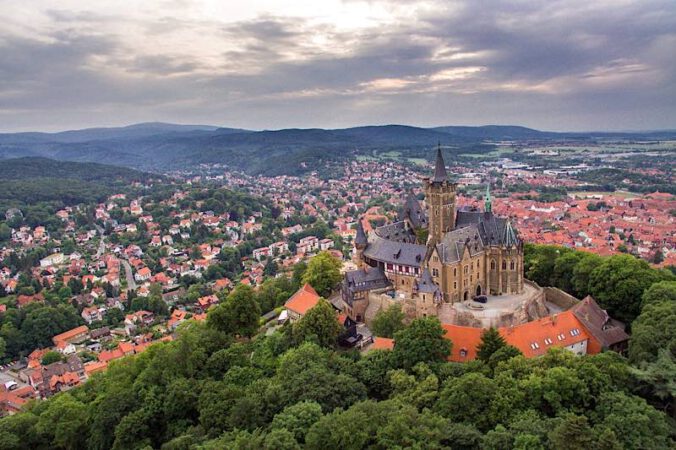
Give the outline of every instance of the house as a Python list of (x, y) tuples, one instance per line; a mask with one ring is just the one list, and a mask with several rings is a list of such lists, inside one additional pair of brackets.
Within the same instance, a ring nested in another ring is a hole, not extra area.
[(140, 282), (145, 281), (151, 278), (152, 275), (150, 270), (148, 267), (144, 267), (140, 269), (139, 269), (137, 273), (135, 275), (135, 280)]
[(40, 260), (40, 267), (48, 267), (57, 265), (62, 264), (65, 260), (65, 256), (61, 253), (55, 253), (45, 257)]
[(217, 296), (212, 294), (213, 295), (204, 296), (199, 298), (198, 300), (198, 304), (202, 310), (203, 311), (207, 311), (210, 307), (219, 303), (219, 300)]
[(625, 353), (628, 347), (629, 336), (624, 329), (624, 324), (611, 318), (606, 311), (601, 308), (591, 296), (587, 296), (581, 301), (572, 307), (571, 310), (588, 334), (590, 338), (588, 352), (593, 354), (606, 350), (611, 350), (622, 354)]
[(330, 249), (334, 247), (334, 241), (331, 239), (326, 238), (328, 239), (323, 239), (319, 241), (319, 248), (321, 251), (325, 251)]
[(168, 328), (173, 331), (182, 323), (185, 321), (188, 313), (185, 311), (176, 309), (172, 313), (170, 318), (168, 321)]
[(89, 331), (88, 327), (83, 325), (67, 331), (53, 337), (52, 340), (55, 346), (59, 347), (58, 346), (60, 342), (71, 343), (75, 343), (83, 341), (87, 336)]
[(303, 286), (287, 300), (284, 306), (288, 311), (289, 320), (292, 322), (296, 321), (303, 317), (308, 311), (318, 303), (320, 297), (311, 285), (307, 284)]
[(154, 321), (154, 314), (151, 312), (142, 310), (126, 315), (124, 320), (125, 326), (125, 331), (127, 335), (131, 336), (136, 330), (138, 326), (150, 326)]
[(103, 315), (102, 310), (95, 306), (85, 307), (82, 312), (81, 315), (86, 322), (87, 322), (90, 326), (92, 322), (99, 321), (103, 321)]

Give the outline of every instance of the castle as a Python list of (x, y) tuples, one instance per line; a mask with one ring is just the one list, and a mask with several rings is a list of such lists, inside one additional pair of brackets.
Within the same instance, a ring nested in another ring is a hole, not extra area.
[(443, 304), (465, 303), (480, 296), (500, 296), (504, 294), (521, 294), (524, 290), (523, 263), (523, 244), (509, 219), (493, 215), (489, 188), (486, 191), (484, 211), (456, 208), (456, 184), (449, 180), (440, 147), (438, 148), (433, 176), (422, 179), (425, 196), (425, 208), (410, 192), (399, 212), (398, 221), (377, 228), (367, 236), (360, 219), (355, 239), (354, 259), (359, 269), (345, 274), (342, 284), (342, 296), (346, 315), (358, 322), (364, 321), (370, 292), (386, 292), (393, 298), (405, 300), (414, 305), (413, 315), (420, 317), (436, 315)]

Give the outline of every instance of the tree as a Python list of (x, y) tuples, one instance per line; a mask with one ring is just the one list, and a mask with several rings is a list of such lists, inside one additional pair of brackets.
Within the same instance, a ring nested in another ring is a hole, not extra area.
[(482, 361), (487, 362), (494, 353), (502, 348), (507, 344), (496, 328), (491, 327), (482, 332), (481, 341), (477, 347), (477, 358)]
[(676, 411), (676, 357), (673, 352), (668, 349), (660, 349), (656, 361), (647, 363), (645, 362), (641, 364), (640, 368), (633, 369), (633, 374), (642, 382), (647, 386), (648, 392), (644, 397), (652, 397), (656, 400), (651, 403), (658, 405), (662, 409), (669, 412), (673, 415)]
[(559, 256), (570, 250), (561, 247), (550, 245), (540, 245), (526, 244), (524, 247), (524, 271), (526, 277), (542, 286), (549, 286), (553, 285), (554, 270), (556, 261)]
[(586, 417), (569, 414), (563, 418), (563, 421), (551, 432), (549, 437), (552, 448), (559, 450), (586, 450), (593, 447), (594, 439), (594, 435)]
[(258, 323), (260, 316), (260, 308), (258, 304), (255, 300), (253, 289), (247, 285), (239, 284), (228, 296), (224, 303), (211, 309), (208, 314), (208, 324), (214, 328), (229, 334), (237, 334), (250, 337), (256, 333), (259, 327)]
[(302, 284), (302, 280), (306, 271), (308, 266), (305, 261), (302, 261), (293, 266), (292, 282), (294, 290), (297, 290)]
[(334, 288), (340, 281), (342, 277), (340, 271), (342, 265), (341, 261), (334, 257), (329, 252), (321, 252), (310, 260), (307, 269), (303, 275), (302, 282), (309, 284), (321, 295), (325, 297), (329, 296)]
[(578, 298), (585, 298), (589, 293), (589, 280), (594, 269), (603, 263), (603, 258), (593, 253), (579, 252), (583, 254), (580, 259), (573, 269), (571, 276), (571, 280), (573, 288), (572, 294)]
[(632, 325), (632, 335), (629, 347), (629, 357), (631, 361), (635, 363), (646, 362), (654, 362), (657, 358), (660, 349), (665, 349), (676, 353), (676, 327), (672, 324), (676, 323), (676, 302), (672, 301), (660, 301), (646, 304), (641, 313)]
[(571, 251), (573, 252), (564, 253), (555, 260), (552, 278), (552, 284), (557, 287), (573, 295), (576, 295), (575, 289), (572, 276), (576, 265), (584, 258), (585, 253), (577, 251)]
[(665, 301), (668, 302), (676, 302), (676, 281), (661, 281), (653, 284), (643, 293), (641, 306), (644, 307), (649, 304), (654, 304)]
[(605, 259), (591, 274), (589, 286), (590, 293), (601, 306), (608, 309), (610, 315), (626, 322), (632, 322), (638, 315), (640, 311), (642, 293), (652, 284), (663, 279), (663, 275), (649, 266), (647, 262), (628, 255), (615, 255)]
[(318, 403), (311, 401), (303, 401), (287, 407), (281, 412), (275, 415), (271, 425), (272, 429), (285, 429), (291, 432), (295, 439), (299, 443), (304, 443), (306, 434), (309, 430), (323, 415), (321, 407)]
[(415, 319), (408, 327), (397, 332), (394, 337), (396, 343), (392, 353), (392, 357), (398, 367), (409, 369), (421, 362), (433, 362), (446, 359), (450, 354), (452, 345), (450, 340), (444, 338), (445, 331), (436, 317), (429, 317), (427, 318)]
[(395, 304), (384, 310), (382, 308), (375, 316), (372, 323), (372, 330), (374, 335), (382, 337), (391, 338), (393, 337), (395, 333), (399, 331), (405, 327), (404, 322), (405, 317), (400, 304)]
[(342, 327), (338, 321), (336, 312), (332, 306), (325, 300), (320, 298), (317, 304), (308, 311), (294, 326), (293, 334), (297, 342), (301, 342), (309, 340), (318, 344), (323, 347), (330, 348), (334, 347), (339, 334), (342, 330)]
[(670, 435), (672, 431), (671, 427), (667, 421), (666, 415), (649, 406), (643, 399), (620, 392), (610, 392), (600, 395), (596, 411), (601, 425), (613, 431), (623, 448), (670, 448)]
[(60, 353), (56, 351), (47, 351), (49, 352), (45, 353), (40, 363), (44, 366), (57, 362), (62, 361), (64, 356)]
[(68, 393), (57, 396), (47, 406), (40, 416), (36, 426), (36, 431), (50, 441), (54, 448), (74, 449), (85, 448), (88, 415), (86, 406), (82, 403), (74, 398)]
[(435, 411), (452, 421), (474, 425), (480, 430), (487, 431), (494, 427), (490, 412), (491, 404), (499, 391), (495, 381), (479, 373), (468, 373), (459, 378), (449, 380), (444, 388), (440, 393), (438, 402), (435, 407)]

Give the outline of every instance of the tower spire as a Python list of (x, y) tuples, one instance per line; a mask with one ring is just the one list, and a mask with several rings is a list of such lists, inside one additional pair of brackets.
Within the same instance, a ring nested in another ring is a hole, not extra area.
[(488, 183), (486, 187), (485, 202), (485, 212), (492, 212), (492, 203), (490, 193), (490, 183)]
[(437, 152), (435, 166), (434, 175), (432, 181), (435, 182), (442, 182), (447, 181), (448, 177), (445, 166), (441, 150), (440, 142), (439, 141)]

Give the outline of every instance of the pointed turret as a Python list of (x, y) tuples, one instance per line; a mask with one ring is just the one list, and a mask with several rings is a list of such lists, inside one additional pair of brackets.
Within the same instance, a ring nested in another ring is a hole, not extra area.
[(355, 244), (358, 248), (363, 248), (367, 246), (368, 242), (366, 234), (363, 227), (362, 220), (363, 219), (359, 218), (356, 231)]
[(448, 180), (448, 174), (447, 174), (441, 150), (440, 144), (439, 142), (437, 153), (433, 179), (432, 177), (432, 182), (438, 183), (442, 183)]
[(512, 247), (518, 245), (518, 239), (515, 231), (511, 224), (511, 220), (507, 219), (505, 226), (505, 228), (503, 240), (503, 244), (507, 247)]
[(485, 212), (489, 213), (492, 212), (492, 204), (489, 187), (490, 187), (490, 184), (487, 184), (486, 188), (485, 201)]

